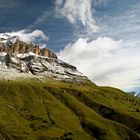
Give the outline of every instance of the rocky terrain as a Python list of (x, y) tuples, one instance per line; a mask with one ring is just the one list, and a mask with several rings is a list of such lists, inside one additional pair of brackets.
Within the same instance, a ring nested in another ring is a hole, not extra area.
[(43, 56), (51, 58), (56, 58), (57, 60), (57, 58), (56, 54), (51, 51), (47, 48), (41, 48), (41, 47), (30, 42), (31, 43), (24, 42), (18, 39), (18, 37), (11, 37), (7, 39), (4, 38), (0, 38), (0, 53), (4, 53), (2, 52), (8, 53), (21, 54), (25, 53), (29, 53), (31, 52), (37, 55)]
[(58, 59), (56, 54), (51, 51), (47, 48), (42, 48), (39, 46), (35, 44), (29, 42), (25, 42), (21, 41), (18, 37), (9, 37), (7, 38), (0, 38), (0, 74), (1, 74), (0, 78), (3, 79), (8, 79), (12, 78), (23, 77), (23, 78), (27, 76), (31, 77), (36, 76), (40, 78), (49, 78), (61, 80), (70, 81), (79, 81), (81, 82), (88, 81), (87, 77), (83, 76), (83, 74), (77, 71), (76, 67), (70, 65)]

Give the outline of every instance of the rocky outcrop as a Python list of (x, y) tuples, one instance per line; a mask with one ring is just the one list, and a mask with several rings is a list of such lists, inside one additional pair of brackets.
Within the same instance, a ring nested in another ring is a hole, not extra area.
[(3, 44), (1, 42), (0, 44), (0, 52), (1, 54), (4, 50)]
[(41, 51), (41, 55), (44, 56), (46, 56), (50, 58), (57, 58), (56, 54), (51, 51), (47, 48), (43, 48)]
[(22, 61), (15, 55), (12, 53), (7, 53), (6, 57), (5, 55), (5, 60), (6, 66), (10, 68), (14, 68), (21, 72), (25, 72), (28, 73), (29, 71), (29, 69), (26, 64)]
[[(11, 74), (13, 78), (15, 76), (21, 77), (19, 76), (21, 72), (21, 75), (27, 73), (25, 74), (30, 74), (30, 75), (44, 78), (48, 78), (66, 81), (75, 82), (85, 82), (89, 81), (88, 78), (81, 73), (77, 71), (76, 67), (73, 66), (62, 61), (61, 60), (47, 57), (43, 57), (38, 55), (28, 54), (23, 54), (23, 56), (9, 52), (6, 54), (5, 52), (5, 55), (0, 55), (0, 80), (1, 78), (1, 71), (6, 72), (7, 70), (10, 71), (6, 73), (6, 76), (10, 78)], [(13, 72), (13, 71), (15, 71), (14, 75)], [(5, 75), (4, 77), (2, 78), (5, 78)]]
[(18, 76), (18, 77), (23, 76), (23, 74), (33, 77), (49, 78), (54, 79), (66, 81), (75, 82), (85, 82), (89, 81), (88, 78), (81, 73), (77, 71), (76, 67), (73, 66), (62, 61), (57, 58), (56, 54), (51, 51), (47, 48), (42, 48), (37, 45), (30, 43), (24, 42), (18, 39), (12, 42), (13, 41), (1, 39), (0, 44), (0, 79), (6, 77), (10, 78), (12, 75), (12, 78)]
[(22, 54), (32, 52), (37, 55), (43, 56), (46, 57), (53, 58), (57, 59), (57, 58), (56, 54), (51, 51), (47, 48), (42, 48), (39, 46), (32, 43), (27, 43), (22, 41), (21, 42), (18, 38), (15, 43), (9, 42), (11, 41), (4, 42), (3, 43), (4, 39), (0, 38), (0, 53), (4, 52), (7, 53)]

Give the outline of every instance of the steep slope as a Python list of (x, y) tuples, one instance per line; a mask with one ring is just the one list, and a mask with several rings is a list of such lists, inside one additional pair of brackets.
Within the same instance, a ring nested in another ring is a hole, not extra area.
[(82, 84), (78, 83), (70, 83), (62, 82), (54, 80), (40, 80), (37, 78), (29, 78), (22, 80), (4, 80), (0, 81), (0, 107), (1, 105), (0, 114), (0, 139), (13, 140), (42, 140), (55, 139), (64, 140), (68, 139), (77, 140), (90, 140), (94, 139), (103, 140), (140, 140), (140, 99), (134, 97), (126, 94), (120, 90), (108, 87), (99, 87), (91, 83), (86, 83)]

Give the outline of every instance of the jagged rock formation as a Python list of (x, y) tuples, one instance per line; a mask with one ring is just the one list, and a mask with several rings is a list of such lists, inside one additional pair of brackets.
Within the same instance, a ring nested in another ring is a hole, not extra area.
[(81, 73), (77, 71), (76, 67), (70, 65), (58, 59), (56, 54), (51, 51), (47, 48), (41, 48), (35, 44), (31, 43), (24, 42), (18, 39), (17, 40), (13, 42), (8, 40), (8, 41), (1, 37), (0, 42), (0, 79), (2, 78), (6, 79), (12, 77), (12, 78), (16, 77), (20, 77), (24, 72), (24, 77), (26, 73), (30, 75), (39, 77), (56, 79), (68, 81), (74, 81), (85, 82), (89, 81), (87, 77), (86, 77)]
[(16, 54), (23, 53), (27, 53), (32, 52), (37, 55), (43, 56), (51, 58), (57, 58), (56, 54), (51, 51), (47, 48), (42, 48), (37, 45), (36, 45), (32, 43), (28, 43), (18, 40), (20, 39), (15, 40), (17, 41), (13, 43), (9, 41), (5, 42), (7, 43), (3, 42), (4, 41), (6, 40), (2, 38), (0, 38), (0, 53), (4, 52), (7, 53), (9, 53), (7, 52)]

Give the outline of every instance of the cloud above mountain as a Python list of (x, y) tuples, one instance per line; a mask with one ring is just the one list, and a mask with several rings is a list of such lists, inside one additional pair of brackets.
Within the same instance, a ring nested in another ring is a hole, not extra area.
[(140, 75), (140, 61), (139, 63), (140, 56), (137, 54), (132, 54), (133, 51), (128, 50), (128, 49), (123, 46), (124, 42), (121, 40), (115, 40), (111, 38), (105, 37), (99, 37), (95, 40), (91, 40), (87, 38), (79, 38), (76, 42), (68, 44), (65, 48), (58, 53), (59, 58), (67, 62), (76, 66), (77, 66), (78, 70), (82, 72), (90, 78), (91, 80), (100, 85), (107, 85), (125, 89), (125, 88), (133, 86), (137, 86), (138, 83), (139, 85), (139, 81), (136, 81), (138, 75)]
[(7, 35), (13, 37), (13, 36), (17, 36), (22, 40), (26, 42), (35, 42), (37, 38), (38, 39), (43, 40), (48, 40), (48, 37), (40, 30), (35, 30), (31, 32), (25, 29), (22, 29), (24, 30), (10, 32), (0, 33), (0, 37), (7, 36)]
[(79, 23), (81, 23), (88, 31), (97, 32), (99, 29), (93, 16), (93, 13), (94, 9), (92, 7), (92, 0), (66, 0), (68, 1), (62, 0), (56, 0), (55, 2), (56, 12), (60, 15), (64, 17), (71, 23), (75, 25)]

